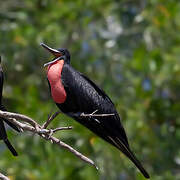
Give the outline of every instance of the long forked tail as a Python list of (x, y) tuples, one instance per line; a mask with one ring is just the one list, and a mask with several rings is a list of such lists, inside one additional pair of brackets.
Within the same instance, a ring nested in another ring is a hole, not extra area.
[(2, 119), (0, 119), (0, 139), (2, 139), (7, 146), (8, 148), (14, 156), (17, 156), (18, 155), (16, 151), (7, 138), (6, 129), (5, 131), (4, 121), (3, 123)]
[(109, 137), (113, 143), (113, 145), (123, 152), (136, 166), (144, 176), (146, 178), (150, 178), (149, 174), (147, 172), (142, 165), (139, 160), (138, 160), (130, 149), (130, 148), (123, 144), (119, 138), (115, 138), (118, 140), (116, 142), (113, 138)]
[(127, 155), (129, 158), (136, 166), (144, 176), (146, 178), (150, 178), (149, 174), (147, 172), (142, 165), (139, 160), (138, 161), (134, 154), (130, 151), (129, 150), (127, 154), (129, 155)]
[(14, 156), (18, 156), (18, 154), (14, 148), (11, 144), (8, 139), (3, 139), (4, 143), (6, 144), (8, 148)]

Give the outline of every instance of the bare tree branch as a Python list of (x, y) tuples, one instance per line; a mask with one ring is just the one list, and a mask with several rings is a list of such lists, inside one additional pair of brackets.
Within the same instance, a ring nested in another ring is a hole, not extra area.
[(1, 173), (0, 174), (0, 180), (11, 180), (9, 178)]
[(29, 117), (21, 114), (14, 113), (10, 112), (12, 113), (5, 111), (1, 111), (3, 112), (1, 117), (3, 117), (8, 120), (10, 118), (15, 118), (17, 120), (18, 119), (22, 121), (26, 122), (35, 127), (37, 126), (38, 128), (38, 123)]
[[(46, 128), (59, 113), (60, 112), (57, 112), (50, 117), (42, 126), (39, 124), (34, 120), (27, 116), (20, 114), (9, 112), (6, 111), (6, 112), (0, 110), (0, 117), (2, 117), (6, 119), (14, 124), (18, 127), (23, 131), (28, 131), (32, 132), (37, 135), (38, 135), (44, 139), (51, 142), (51, 143), (56, 144), (60, 147), (62, 147), (66, 149), (71, 152), (79, 158), (85, 162), (93, 166), (97, 169), (98, 169), (94, 162), (90, 159), (85, 156), (76, 150), (74, 149), (69, 145), (65, 143), (59, 139), (53, 136), (52, 135), (56, 132), (62, 130), (68, 130), (73, 128), (71, 127), (61, 127), (53, 129), (46, 129)], [(23, 122), (21, 122), (17, 121), (19, 120)]]

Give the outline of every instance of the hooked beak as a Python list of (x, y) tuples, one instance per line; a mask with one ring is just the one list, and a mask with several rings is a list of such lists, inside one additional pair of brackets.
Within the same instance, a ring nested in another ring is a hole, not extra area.
[(62, 55), (58, 50), (51, 48), (45, 44), (43, 43), (39, 44), (46, 49), (56, 57), (62, 56)]
[(61, 57), (58, 57), (53, 60), (49, 62), (44, 64), (44, 68), (45, 67), (56, 62), (56, 61), (60, 60)]
[(57, 61), (58, 59), (59, 61), (59, 57), (63, 56), (62, 55), (58, 50), (51, 48), (50, 47), (43, 43), (39, 44), (46, 49), (55, 56), (55, 59), (52, 61), (45, 64), (44, 63), (44, 67), (45, 67)]

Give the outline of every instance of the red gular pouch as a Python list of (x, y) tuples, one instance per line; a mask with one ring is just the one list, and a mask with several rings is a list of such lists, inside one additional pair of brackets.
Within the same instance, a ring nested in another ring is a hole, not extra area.
[(48, 66), (47, 75), (47, 77), (49, 81), (51, 89), (51, 94), (53, 99), (56, 103), (60, 103), (60, 104), (65, 102), (67, 94), (66, 96), (66, 93), (64, 87), (62, 83), (61, 76), (62, 69), (64, 64), (64, 60), (59, 60), (53, 63)]

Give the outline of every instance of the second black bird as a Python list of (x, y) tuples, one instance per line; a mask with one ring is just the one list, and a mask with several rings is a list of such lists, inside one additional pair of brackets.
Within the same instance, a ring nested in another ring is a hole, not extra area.
[[(17, 156), (18, 155), (16, 151), (9, 141), (7, 137), (7, 135), (4, 123), (5, 122), (11, 127), (18, 132), (20, 132), (18, 128), (15, 125), (9, 121), (3, 118), (0, 118), (0, 139), (2, 139), (8, 148), (14, 156)], [(2, 69), (1, 64), (0, 64), (0, 110), (3, 111), (7, 111), (5, 107), (3, 106), (2, 101), (2, 95), (3, 85), (4, 77)], [(1, 56), (0, 58), (0, 63), (1, 63)]]

